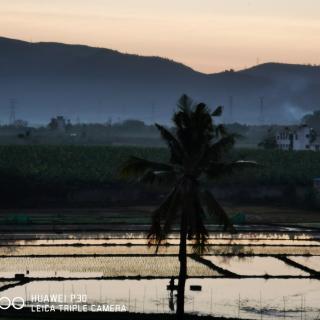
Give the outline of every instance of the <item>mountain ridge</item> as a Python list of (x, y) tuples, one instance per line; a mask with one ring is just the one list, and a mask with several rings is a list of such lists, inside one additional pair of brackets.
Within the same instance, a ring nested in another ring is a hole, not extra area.
[[(154, 120), (168, 122), (175, 102), (182, 93), (186, 93), (198, 100), (208, 102), (212, 107), (219, 104), (226, 105), (224, 120), (230, 122), (260, 123), (265, 122), (293, 122), (305, 113), (318, 108), (320, 77), (320, 66), (315, 66), (269, 62), (238, 71), (231, 70), (215, 73), (205, 74), (173, 60), (156, 56), (144, 56), (120, 52), (116, 50), (82, 45), (53, 42), (40, 42), (32, 43), (25, 41), (0, 37), (0, 118), (6, 121), (10, 99), (16, 99), (18, 116), (34, 122), (45, 122), (59, 113), (71, 118), (79, 117), (86, 121), (105, 121), (111, 117), (115, 121), (136, 117), (150, 122)], [(262, 115), (260, 101), (263, 96), (266, 104)], [(229, 102), (232, 95), (233, 105)]]

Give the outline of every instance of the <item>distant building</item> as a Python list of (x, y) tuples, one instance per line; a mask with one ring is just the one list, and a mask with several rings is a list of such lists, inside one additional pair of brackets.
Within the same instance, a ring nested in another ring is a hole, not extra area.
[(56, 118), (52, 118), (49, 124), (49, 126), (52, 130), (56, 130), (62, 132), (64, 132), (66, 129), (67, 123), (66, 119), (62, 116), (57, 116)]
[(305, 150), (320, 151), (320, 137), (318, 137), (316, 131), (306, 125), (302, 125), (300, 126), (291, 128), (287, 127), (276, 133), (276, 140), (278, 148), (282, 150)]

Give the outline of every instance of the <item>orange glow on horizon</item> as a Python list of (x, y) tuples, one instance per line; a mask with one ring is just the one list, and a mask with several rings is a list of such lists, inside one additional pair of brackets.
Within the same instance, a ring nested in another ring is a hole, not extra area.
[(0, 0), (0, 35), (30, 41), (51, 41), (82, 44), (110, 48), (123, 52), (166, 57), (183, 63), (201, 72), (212, 73), (232, 68), (241, 69), (259, 63), (274, 61), (279, 62), (320, 64), (320, 1), (316, 0), (277, 0), (261, 0), (257, 1), (239, 0), (200, 0), (196, 2), (191, 0), (155, 0), (151, 2), (146, 0), (122, 0), (117, 2), (109, 0), (22, 0), (18, 1), (8, 0)]

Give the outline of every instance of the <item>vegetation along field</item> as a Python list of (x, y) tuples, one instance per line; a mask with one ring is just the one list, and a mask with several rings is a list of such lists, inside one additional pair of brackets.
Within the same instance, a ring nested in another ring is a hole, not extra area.
[[(118, 168), (123, 162), (131, 156), (137, 156), (157, 161), (165, 161), (168, 156), (166, 149), (162, 148), (146, 148), (117, 146), (45, 146), (41, 145), (29, 146), (0, 146), (0, 159), (1, 193), (4, 201), (16, 199), (20, 202), (37, 192), (37, 199), (46, 198), (47, 203), (59, 199), (63, 201), (67, 198), (77, 197), (78, 191), (90, 187), (91, 198), (93, 190), (104, 188), (111, 188), (110, 192), (115, 192), (117, 185), (122, 185), (121, 189), (124, 194), (128, 191), (122, 186), (126, 184), (128, 189), (133, 189), (130, 185), (119, 179)], [(296, 152), (288, 152), (279, 150), (235, 149), (230, 155), (230, 159), (256, 160), (261, 166), (249, 171), (243, 171), (226, 177), (214, 183), (213, 186), (244, 187), (262, 186), (269, 187), (283, 186), (292, 199), (292, 194), (298, 188), (303, 188), (311, 193), (304, 195), (310, 197), (311, 201), (316, 195), (312, 193), (313, 178), (320, 176), (320, 153), (306, 151)], [(84, 193), (78, 197), (85, 197), (90, 195)]]

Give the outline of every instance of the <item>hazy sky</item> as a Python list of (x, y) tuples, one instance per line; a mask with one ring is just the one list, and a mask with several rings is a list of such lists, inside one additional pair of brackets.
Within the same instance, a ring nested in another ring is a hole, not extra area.
[(231, 68), (237, 69), (268, 61), (320, 64), (320, 0), (118, 0), (0, 0), (0, 35), (32, 41), (56, 41), (70, 43), (78, 43), (110, 48), (125, 52), (168, 57), (186, 64), (197, 70), (209, 73)]

